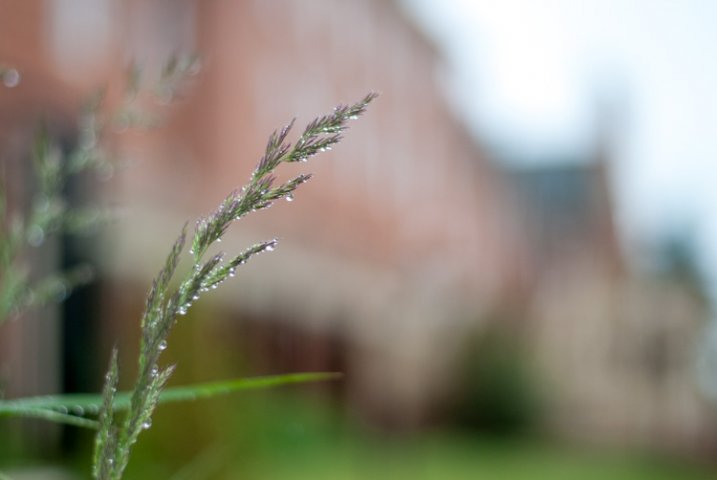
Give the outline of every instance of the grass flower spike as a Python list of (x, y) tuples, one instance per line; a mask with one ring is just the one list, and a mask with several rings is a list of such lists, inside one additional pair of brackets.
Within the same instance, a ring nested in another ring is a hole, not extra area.
[(355, 104), (336, 107), (331, 114), (314, 119), (305, 128), (293, 146), (287, 140), (295, 121), (271, 134), (264, 153), (245, 186), (229, 194), (212, 213), (196, 222), (190, 250), (193, 266), (176, 287), (172, 287), (180, 256), (184, 249), (187, 237), (186, 225), (173, 245), (149, 292), (141, 322), (141, 339), (138, 375), (131, 393), (127, 411), (123, 419), (117, 419), (114, 410), (115, 396), (119, 375), (116, 350), (113, 354), (106, 380), (95, 445), (93, 474), (96, 479), (116, 480), (121, 478), (129, 460), (131, 449), (142, 431), (150, 426), (152, 415), (174, 367), (159, 365), (160, 356), (167, 347), (167, 338), (178, 317), (184, 314), (203, 293), (216, 288), (228, 278), (234, 276), (238, 267), (245, 263), (254, 255), (275, 249), (278, 240), (272, 239), (258, 243), (231, 257), (219, 253), (206, 260), (204, 258), (209, 248), (220, 240), (232, 223), (252, 212), (266, 208), (279, 199), (291, 199), (294, 191), (312, 177), (307, 174), (301, 174), (278, 186), (273, 172), (283, 163), (304, 162), (318, 153), (329, 150), (340, 141), (349, 121), (361, 115), (377, 94), (371, 93)]

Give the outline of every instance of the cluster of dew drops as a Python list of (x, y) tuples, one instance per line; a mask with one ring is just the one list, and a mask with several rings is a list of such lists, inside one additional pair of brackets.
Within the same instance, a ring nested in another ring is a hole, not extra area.
[[(199, 292), (186, 302), (178, 307), (176, 313), (179, 315), (185, 315), (194, 302), (199, 299), (199, 295), (208, 291), (217, 289), (221, 283), (227, 279), (226, 278), (216, 282), (208, 286), (204, 286), (199, 289)], [(263, 244), (262, 247), (253, 253), (254, 255), (258, 255), (264, 252), (269, 252), (274, 251), (279, 240), (275, 238)], [(236, 276), (236, 266), (229, 269), (227, 275), (230, 278)], [(246, 263), (248, 256), (246, 258), (242, 258), (238, 263), (238, 265), (242, 265)], [(201, 265), (195, 265), (195, 269), (199, 269)], [(193, 250), (190, 249), (190, 254), (194, 254)], [(215, 242), (221, 242), (220, 237)]]

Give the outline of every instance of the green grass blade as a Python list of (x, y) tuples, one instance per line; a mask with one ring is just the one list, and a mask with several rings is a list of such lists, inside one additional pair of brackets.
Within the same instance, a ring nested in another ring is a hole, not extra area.
[[(0, 416), (13, 416), (32, 417), (89, 428), (97, 428), (97, 422), (80, 416), (67, 414), (66, 411), (82, 411), (89, 415), (100, 410), (103, 400), (100, 394), (65, 394), (33, 397), (11, 400), (0, 401)], [(246, 378), (198, 384), (179, 387), (167, 388), (160, 397), (159, 404), (194, 400), (232, 393), (244, 390), (264, 389), (286, 385), (332, 380), (340, 378), (342, 374), (325, 372), (313, 372)], [(114, 398), (113, 411), (126, 410), (130, 404), (130, 392), (121, 392)]]
[(96, 429), (98, 425), (97, 421), (79, 416), (65, 413), (52, 409), (40, 407), (24, 407), (20, 405), (15, 405), (7, 406), (0, 403), (0, 416), (22, 417), (29, 418), (35, 418), (85, 428)]
[(160, 403), (178, 402), (211, 397), (231, 393), (242, 390), (264, 389), (286, 385), (340, 379), (341, 373), (305, 373), (270, 376), (247, 378), (192, 385), (184, 387), (167, 388), (160, 398)]

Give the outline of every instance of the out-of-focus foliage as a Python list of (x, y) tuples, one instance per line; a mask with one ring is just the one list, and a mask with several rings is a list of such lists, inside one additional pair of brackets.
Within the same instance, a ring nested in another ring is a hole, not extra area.
[(502, 322), (494, 322), (492, 327), (476, 334), (466, 342), (460, 370), (461, 376), (461, 390), (457, 393), (455, 415), (461, 427), (480, 432), (502, 434), (507, 434), (524, 432), (534, 425), (540, 413), (540, 395), (537, 383), (536, 373), (531, 368), (528, 357), (520, 341), (520, 336), (516, 335)]

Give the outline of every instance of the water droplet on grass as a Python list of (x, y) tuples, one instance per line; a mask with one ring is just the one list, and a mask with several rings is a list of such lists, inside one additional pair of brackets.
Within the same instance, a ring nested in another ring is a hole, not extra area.
[(47, 196), (43, 195), (37, 200), (36, 206), (36, 210), (43, 212), (47, 212), (49, 210), (50, 206), (50, 201)]
[(38, 225), (32, 225), (29, 229), (27, 235), (27, 240), (30, 245), (34, 247), (38, 247), (44, 243), (45, 237), (45, 233), (42, 227)]
[(66, 299), (68, 295), (68, 288), (66, 284), (64, 282), (60, 281), (57, 286), (57, 289), (55, 293), (55, 300), (59, 302), (60, 302)]
[(107, 181), (111, 179), (114, 175), (114, 166), (108, 162), (104, 162), (100, 165), (99, 165), (97, 170), (99, 179), (102, 181)]
[(20, 84), (21, 76), (17, 69), (7, 69), (2, 75), (2, 81), (4, 86), (8, 88), (13, 88)]

